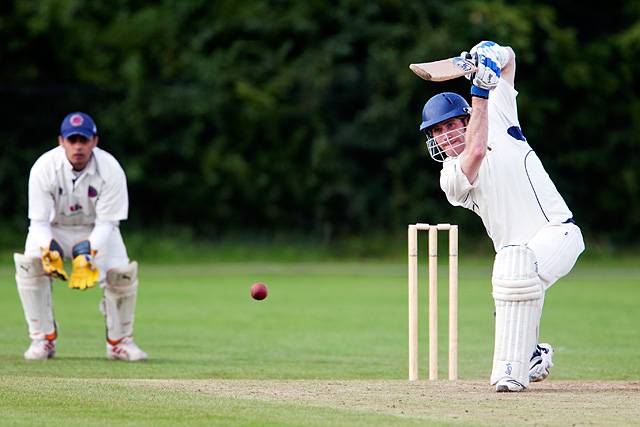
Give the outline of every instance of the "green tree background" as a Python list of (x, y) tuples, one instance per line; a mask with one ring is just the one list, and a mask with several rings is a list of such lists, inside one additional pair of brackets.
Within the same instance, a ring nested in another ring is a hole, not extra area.
[(440, 84), (422, 82), (408, 70), (408, 64), (452, 56), (485, 38), (513, 46), (518, 56), (519, 114), (525, 132), (588, 237), (608, 245), (632, 245), (640, 232), (640, 94), (635, 72), (640, 66), (640, 3), (608, 1), (605, 13), (597, 8), (577, 7), (570, 1), (318, 1), (246, 1), (166, 0), (162, 1), (6, 0), (0, 6), (0, 82), (1, 106), (0, 209), (5, 227), (25, 230), (27, 174), (38, 155), (55, 145), (59, 123), (66, 113), (76, 110), (88, 111), (98, 122), (102, 148), (115, 154), (127, 171), (131, 198), (130, 227), (146, 230), (186, 227), (207, 238), (234, 232), (297, 232), (329, 240), (372, 232), (399, 232), (410, 222), (457, 222), (474, 234), (483, 233), (478, 217), (448, 205), (438, 186), (439, 166), (430, 159), (418, 128), (422, 106), (429, 97), (446, 89), (468, 94), (466, 79)]

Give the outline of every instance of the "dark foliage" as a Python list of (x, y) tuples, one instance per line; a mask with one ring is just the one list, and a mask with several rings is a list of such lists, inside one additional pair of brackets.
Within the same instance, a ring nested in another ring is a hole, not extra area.
[(244, 229), (307, 232), (328, 238), (377, 230), (397, 230), (412, 221), (457, 222), (477, 230), (479, 221), (470, 214), (449, 207), (438, 187), (439, 166), (429, 159), (418, 126), (422, 104), (440, 90), (468, 91), (466, 79), (440, 85), (423, 82), (408, 71), (408, 63), (446, 57), (468, 49), (482, 38), (512, 45), (518, 55), (517, 85), (523, 129), (587, 234), (618, 243), (633, 242), (640, 231), (639, 87), (633, 75), (640, 61), (640, 8), (633, 2), (610, 2), (603, 17), (588, 8), (574, 8), (571, 2), (491, 1), (247, 1), (164, 1), (12, 0), (0, 5), (1, 119), (0, 213), (6, 221), (21, 222), (26, 214), (26, 187), (29, 168), (38, 155), (54, 145), (60, 119), (71, 110), (85, 110), (97, 119), (102, 147), (118, 157), (129, 176), (132, 227), (186, 225), (208, 236)]

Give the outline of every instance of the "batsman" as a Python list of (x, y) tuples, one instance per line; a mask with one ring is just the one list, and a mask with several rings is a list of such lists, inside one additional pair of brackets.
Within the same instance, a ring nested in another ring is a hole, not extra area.
[[(133, 340), (134, 315), (138, 286), (138, 267), (136, 261), (130, 263), (118, 224), (128, 216), (128, 198), (126, 176), (121, 166), (112, 155), (97, 147), (99, 139), (96, 124), (88, 114), (75, 112), (67, 115), (61, 123), (57, 146), (40, 156), (31, 169), (28, 186), (28, 215), (30, 222), (24, 254), (14, 253), (17, 287), (27, 323), (31, 344), (23, 356), (28, 360), (45, 360), (55, 355), (58, 332), (52, 305), (52, 283), (54, 278), (67, 282), (70, 289), (86, 290), (99, 284), (104, 290), (100, 308), (106, 319), (106, 354), (108, 358), (129, 361), (147, 360), (147, 354), (138, 347)], [(64, 259), (71, 259), (72, 269), (69, 275), (64, 266)]]
[(471, 105), (460, 95), (446, 91), (434, 96), (424, 104), (420, 129), (426, 134), (429, 153), (434, 160), (442, 163), (440, 185), (451, 205), (467, 208), (480, 216), (496, 252), (492, 276), (492, 293), (495, 304), (495, 339), (493, 365), (490, 380), (498, 392), (517, 392), (526, 389), (530, 383), (545, 380), (552, 365), (553, 348), (549, 343), (538, 344), (540, 319), (546, 290), (559, 279), (568, 274), (585, 248), (580, 228), (576, 225), (572, 214), (522, 131), (518, 118), (515, 83), (516, 62), (514, 50), (491, 41), (483, 41), (461, 55), (477, 64), (477, 72), (466, 77), (471, 81)]

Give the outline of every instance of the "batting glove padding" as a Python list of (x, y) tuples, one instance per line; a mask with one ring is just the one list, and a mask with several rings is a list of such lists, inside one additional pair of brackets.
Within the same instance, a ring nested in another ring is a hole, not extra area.
[(472, 56), (476, 57), (480, 49), (484, 55), (489, 57), (498, 64), (499, 68), (503, 68), (509, 60), (509, 53), (506, 48), (503, 47), (492, 41), (483, 41), (475, 45), (469, 52)]
[(489, 91), (495, 88), (498, 84), (500, 77), (501, 69), (500, 71), (500, 66), (492, 57), (485, 55), (484, 51), (478, 48), (477, 56), (478, 66), (477, 64), (478, 69), (473, 80), (473, 85), (488, 92)]
[(72, 250), (73, 259), (72, 264), (72, 271), (69, 285), (68, 288), (84, 290), (95, 286), (99, 278), (99, 272), (93, 261), (96, 251), (91, 249), (89, 240), (85, 240), (75, 245)]
[(460, 56), (474, 62), (478, 68), (478, 72), (465, 76), (465, 77), (472, 81), (471, 95), (486, 98), (489, 96), (489, 91), (495, 88), (499, 81), (502, 67), (509, 61), (509, 53), (507, 49), (492, 41), (482, 41), (474, 46), (469, 52), (463, 51)]
[[(460, 57), (467, 60), (472, 62), (473, 64), (477, 66), (477, 55), (472, 55), (470, 52), (466, 51), (462, 51), (459, 56)], [(475, 74), (476, 73), (470, 73), (463, 76), (470, 81), (474, 78)]]
[(43, 269), (46, 274), (58, 279), (66, 281), (68, 279), (68, 275), (64, 269), (63, 261), (64, 255), (62, 248), (56, 241), (52, 239), (48, 248), (41, 248), (41, 258)]

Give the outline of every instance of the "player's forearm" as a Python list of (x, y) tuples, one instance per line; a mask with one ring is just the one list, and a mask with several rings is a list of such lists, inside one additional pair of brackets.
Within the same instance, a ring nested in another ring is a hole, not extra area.
[(89, 237), (91, 249), (101, 252), (102, 249), (105, 248), (109, 240), (114, 229), (119, 227), (119, 221), (106, 221), (96, 220), (95, 225)]
[(49, 221), (37, 220), (31, 220), (30, 222), (28, 239), (31, 239), (36, 242), (37, 247), (40, 248), (49, 247), (50, 242), (52, 238), (52, 233), (51, 226)]
[(479, 169), (486, 154), (488, 141), (488, 100), (480, 97), (472, 97), (472, 112), (465, 136), (465, 149), (461, 156), (460, 164), (463, 172), (471, 184), (477, 179)]

